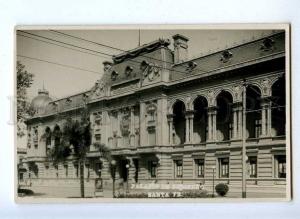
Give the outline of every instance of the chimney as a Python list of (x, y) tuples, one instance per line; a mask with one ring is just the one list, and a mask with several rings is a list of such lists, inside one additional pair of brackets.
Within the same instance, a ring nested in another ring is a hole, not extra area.
[(189, 39), (183, 35), (177, 34), (173, 36), (174, 44), (174, 63), (176, 64), (184, 61), (188, 59), (188, 45), (187, 43)]

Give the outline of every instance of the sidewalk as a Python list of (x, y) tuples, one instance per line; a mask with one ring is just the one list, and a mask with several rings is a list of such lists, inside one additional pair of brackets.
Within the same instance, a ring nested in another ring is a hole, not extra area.
[[(47, 187), (40, 187), (34, 186), (36, 187), (27, 187), (35, 193), (32, 197), (41, 198), (80, 198), (80, 187), (63, 187), (59, 186)], [(285, 193), (285, 186), (274, 186), (272, 187), (268, 186), (264, 187), (252, 186), (247, 187), (247, 198), (285, 198), (286, 194)], [(233, 187), (235, 188), (230, 188), (228, 194), (225, 196), (228, 198), (241, 198), (241, 188), (237, 187)], [(95, 192), (94, 187), (85, 187), (85, 198), (95, 198), (94, 192)], [(103, 193), (103, 198), (112, 198), (112, 193), (113, 193), (111, 188), (104, 188)], [(138, 189), (134, 191), (137, 193), (148, 192), (158, 192), (156, 191), (142, 190)], [(206, 188), (209, 194), (213, 191), (211, 190), (208, 185)], [(120, 190), (116, 189), (115, 194), (118, 194), (119, 191), (125, 192), (124, 190)]]

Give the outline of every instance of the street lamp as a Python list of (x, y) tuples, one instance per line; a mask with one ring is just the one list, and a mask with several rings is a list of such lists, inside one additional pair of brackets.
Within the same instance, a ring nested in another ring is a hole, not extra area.
[(116, 162), (117, 161), (113, 160), (111, 162), (111, 174), (113, 182), (113, 192), (112, 190), (113, 194), (113, 198), (115, 198), (115, 181), (116, 167)]
[(212, 166), (213, 173), (212, 184), (212, 197), (214, 197), (214, 189), (215, 191), (214, 185), (214, 181), (215, 171), (216, 167), (214, 166)]
[(129, 178), (129, 169), (130, 165), (128, 164), (126, 164), (126, 170), (127, 178), (126, 176), (127, 180), (127, 184), (126, 187), (127, 185), (126, 189), (126, 193), (129, 193), (129, 182), (128, 184)]

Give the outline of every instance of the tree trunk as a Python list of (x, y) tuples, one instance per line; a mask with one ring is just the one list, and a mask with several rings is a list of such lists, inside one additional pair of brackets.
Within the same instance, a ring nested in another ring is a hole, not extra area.
[(79, 162), (80, 170), (80, 186), (81, 198), (84, 198), (85, 197), (84, 190), (84, 163), (81, 159)]

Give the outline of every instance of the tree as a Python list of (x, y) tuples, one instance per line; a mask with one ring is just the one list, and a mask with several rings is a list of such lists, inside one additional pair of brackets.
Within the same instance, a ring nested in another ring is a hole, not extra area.
[(22, 122), (30, 115), (32, 115), (32, 112), (30, 108), (30, 103), (28, 102), (27, 95), (27, 89), (32, 85), (34, 74), (30, 73), (25, 70), (25, 65), (21, 64), (21, 62), (17, 61), (17, 135), (21, 138), (24, 134), (24, 129), (21, 125)]
[[(89, 116), (89, 111), (86, 105), (81, 110), (79, 119), (73, 119), (70, 117), (66, 118), (65, 122), (64, 122), (62, 131), (58, 129), (53, 131), (52, 136), (54, 137), (55, 141), (54, 147), (51, 151), (49, 155), (54, 163), (64, 162), (69, 156), (74, 156), (78, 163), (79, 168), (80, 182), (80, 190), (82, 199), (85, 196), (84, 191), (84, 165), (86, 158), (86, 156), (92, 142), (91, 139), (91, 126)], [(103, 144), (95, 144), (96, 148), (100, 151), (102, 157), (108, 160), (111, 160), (110, 150)]]

